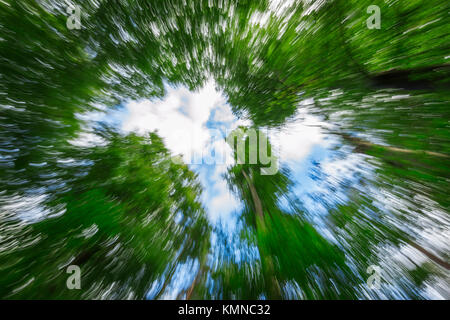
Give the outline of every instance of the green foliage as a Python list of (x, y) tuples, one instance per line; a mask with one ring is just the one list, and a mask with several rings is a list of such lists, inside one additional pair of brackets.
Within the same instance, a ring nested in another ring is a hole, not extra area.
[[(90, 111), (105, 111), (131, 99), (164, 97), (164, 84), (197, 90), (211, 77), (227, 97), (235, 114), (251, 120), (256, 128), (276, 126), (281, 128), (298, 111), (300, 101), (313, 97), (314, 102), (300, 106), (328, 122), (343, 143), (353, 146), (352, 152), (363, 153), (376, 165), (374, 187), (408, 200), (424, 195), (447, 212), (450, 205), (448, 181), (450, 145), (449, 122), (448, 1), (341, 0), (319, 1), (295, 1), (282, 12), (270, 12), (268, 1), (177, 0), (163, 1), (130, 0), (72, 1), (81, 8), (81, 30), (67, 29), (66, 2), (49, 0), (0, 0), (0, 223), (0, 296), (7, 298), (144, 298), (155, 280), (164, 283), (158, 294), (162, 294), (179, 264), (196, 259), (201, 266), (193, 297), (232, 298), (288, 297), (282, 288), (295, 283), (300, 287), (300, 298), (359, 298), (357, 287), (374, 252), (382, 245), (398, 246), (413, 241), (417, 235), (392, 226), (389, 213), (380, 213), (370, 197), (359, 196), (357, 188), (346, 190), (349, 201), (328, 209), (328, 229), (336, 236), (337, 245), (331, 244), (308, 222), (292, 197), (290, 172), (280, 165), (274, 175), (261, 174), (268, 166), (264, 162), (236, 164), (228, 169), (226, 180), (245, 206), (241, 218), (243, 238), (237, 246), (257, 248), (260, 257), (236, 263), (231, 253), (217, 254), (220, 267), (208, 271), (207, 254), (231, 249), (223, 234), (220, 238), (223, 244), (209, 247), (210, 228), (200, 201), (201, 188), (194, 173), (185, 164), (176, 164), (156, 132), (144, 138), (133, 134), (125, 136), (104, 127), (97, 132), (106, 144), (93, 147), (75, 147), (70, 143), (88, 124), (80, 117)], [(81, 265), (83, 291), (65, 290), (65, 267), (71, 263)], [(424, 286), (436, 269), (426, 264), (405, 272), (417, 286)], [(37, 221), (24, 218), (20, 205), (37, 196), (42, 196), (36, 205), (44, 212)], [(367, 6), (376, 4), (381, 10), (381, 29), (366, 28)], [(394, 217), (408, 226), (412, 224), (411, 211), (399, 210)], [(245, 158), (249, 160), (250, 141), (245, 130), (238, 138), (246, 141)], [(367, 218), (362, 209), (375, 212), (381, 220)], [(285, 200), (292, 206), (290, 213), (279, 204)], [(405, 286), (409, 298), (421, 295)], [(258, 139), (268, 139), (259, 131)], [(267, 155), (273, 154), (269, 143)]]
[[(162, 275), (167, 266), (183, 262), (190, 257), (194, 257), (208, 239), (209, 228), (200, 202), (201, 190), (194, 174), (183, 164), (175, 164), (160, 138), (155, 132), (144, 138), (133, 135), (123, 136), (105, 129), (101, 134), (108, 144), (81, 151), (83, 159), (92, 161), (92, 165), (84, 169), (87, 174), (70, 182), (66, 192), (52, 200), (48, 205), (63, 211), (55, 217), (50, 217), (30, 225), (14, 236), (21, 240), (14, 247), (0, 253), (3, 258), (8, 257), (9, 265), (2, 270), (2, 296), (10, 298), (78, 298), (88, 297), (131, 298), (144, 298), (152, 282)], [(81, 266), (83, 290), (66, 290), (66, 267), (72, 264)], [(12, 289), (29, 278), (33, 279), (31, 283), (21, 290), (11, 293)], [(73, 150), (75, 157), (79, 150)]]

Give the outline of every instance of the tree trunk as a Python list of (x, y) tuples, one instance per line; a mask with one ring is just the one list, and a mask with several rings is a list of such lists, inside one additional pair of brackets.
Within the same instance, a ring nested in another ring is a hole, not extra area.
[(257, 218), (262, 220), (261, 222), (261, 226), (264, 227), (262, 231), (266, 231), (266, 227), (264, 221), (264, 215), (263, 210), (262, 203), (256, 190), (252, 182), (249, 177), (246, 173), (245, 170), (241, 170), (244, 176), (250, 190), (255, 208)]
[(176, 269), (176, 265), (174, 265), (171, 270), (170, 270), (168, 275), (165, 280), (163, 286), (156, 296), (155, 296), (154, 300), (158, 300), (164, 292), (167, 286), (170, 282)]
[(201, 256), (199, 260), (199, 269), (194, 280), (191, 285), (187, 291), (186, 296), (186, 300), (190, 300), (193, 292), (195, 288), (198, 284), (199, 283), (201, 278), (207, 269), (208, 269), (207, 264), (207, 259), (208, 249), (209, 247), (206, 241), (204, 243), (201, 250)]
[(364, 153), (368, 148), (373, 147), (378, 147), (395, 153), (416, 154), (427, 154), (425, 155), (440, 157), (445, 158), (449, 158), (450, 156), (448, 155), (436, 152), (421, 150), (416, 150), (400, 148), (388, 146), (380, 145), (367, 141), (357, 137), (355, 137), (345, 133), (337, 131), (330, 131), (330, 133), (338, 135), (345, 139), (345, 140), (350, 142), (358, 147), (357, 151)]
[[(268, 254), (263, 246), (259, 246), (262, 261), (263, 271), (265, 268), (265, 278), (268, 279), (267, 290), (269, 295), (268, 299), (281, 300), (282, 298), (281, 289), (278, 281), (275, 276), (275, 272), (273, 260), (269, 253)], [(265, 236), (267, 233), (267, 227), (265, 223), (262, 203), (256, 190), (252, 182), (246, 172), (242, 170), (244, 176), (250, 190), (255, 208), (256, 214), (256, 223), (257, 233), (261, 233)]]
[(421, 246), (410, 240), (406, 240), (406, 242), (416, 249), (422, 253), (430, 259), (441, 266), (448, 270), (450, 270), (450, 264), (439, 257), (435, 255)]
[(200, 279), (201, 274), (203, 274), (203, 266), (199, 266), (201, 267), (199, 269), (194, 280), (188, 290), (186, 294), (186, 300), (190, 300), (193, 292)]
[(194, 280), (191, 285), (187, 291), (186, 296), (186, 300), (190, 300), (193, 292), (195, 288), (198, 284), (199, 283), (202, 276), (205, 273), (206, 269), (206, 253), (207, 252), (203, 253), (200, 263), (199, 269)]

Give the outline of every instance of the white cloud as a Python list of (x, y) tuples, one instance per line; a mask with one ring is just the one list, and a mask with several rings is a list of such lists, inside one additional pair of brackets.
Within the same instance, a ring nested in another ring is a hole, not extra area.
[(192, 153), (202, 154), (206, 152), (205, 148), (210, 140), (211, 136), (210, 130), (206, 127), (206, 123), (210, 116), (212, 110), (219, 104), (225, 104), (225, 100), (221, 94), (215, 90), (214, 85), (211, 81), (203, 88), (197, 92), (190, 92), (184, 88), (173, 89), (169, 88), (166, 97), (162, 100), (152, 101), (148, 100), (134, 101), (125, 104), (129, 114), (123, 123), (122, 128), (125, 132), (134, 131), (140, 134), (155, 130), (158, 130), (159, 135), (163, 138), (166, 145), (174, 154), (181, 154), (186, 162), (190, 162)]
[(226, 105), (220, 105), (215, 111), (213, 121), (218, 122), (231, 122), (235, 120), (236, 118), (229, 107), (224, 106)]
[(217, 165), (210, 168), (212, 170), (202, 172), (200, 178), (204, 185), (209, 186), (205, 190), (204, 199), (210, 220), (214, 223), (220, 218), (225, 220), (229, 219), (231, 214), (236, 211), (239, 211), (241, 204), (234, 194), (230, 191), (226, 181), (222, 176), (227, 170), (227, 165)]
[(240, 203), (233, 194), (232, 194), (227, 190), (223, 190), (225, 191), (221, 192), (216, 196), (212, 198), (208, 206), (209, 212), (209, 216), (212, 221), (217, 221), (219, 217), (228, 217), (232, 212), (236, 210), (240, 207)]
[(269, 137), (273, 147), (278, 155), (280, 161), (292, 162), (296, 161), (300, 161), (310, 153), (311, 149), (314, 145), (324, 143), (324, 136), (321, 128), (322, 124), (318, 118), (299, 111), (294, 120), (283, 126), (282, 130), (274, 129), (269, 130)]

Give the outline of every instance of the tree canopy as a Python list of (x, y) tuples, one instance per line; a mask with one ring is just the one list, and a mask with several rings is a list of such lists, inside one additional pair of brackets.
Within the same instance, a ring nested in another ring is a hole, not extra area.
[[(448, 1), (342, 0), (285, 2), (221, 0), (185, 1), (107, 0), (98, 1), (2, 0), (0, 9), (0, 298), (70, 298), (162, 298), (182, 265), (197, 265), (192, 282), (180, 289), (177, 298), (303, 298), (307, 299), (346, 298), (421, 298), (434, 281), (440, 281), (448, 269), (449, 247), (437, 245), (448, 238), (450, 150), (449, 67)], [(222, 224), (212, 225), (203, 204), (201, 180), (188, 164), (176, 160), (157, 131), (144, 136), (119, 132), (117, 128), (85, 119), (93, 112), (107, 113), (131, 100), (164, 98), (166, 86), (185, 87), (195, 92), (209, 80), (213, 80), (238, 118), (249, 120), (250, 126), (238, 128), (228, 140), (236, 158), (223, 177), (242, 205), (235, 232), (228, 232)], [(286, 130), (286, 125), (297, 118), (299, 109), (321, 119), (321, 132), (340, 144), (328, 149), (334, 160), (356, 157), (363, 168), (351, 167), (352, 183), (336, 175), (331, 183), (323, 164), (314, 163), (312, 178), (322, 189), (304, 199), (295, 193), (299, 183), (273, 149), (267, 130)], [(385, 261), (380, 253), (394, 248), (414, 264), (399, 269), (403, 276), (392, 288), (376, 293), (363, 289), (367, 276), (366, 267), (371, 263)], [(65, 290), (66, 267), (72, 263), (83, 268), (83, 291)], [(366, 26), (369, 5), (381, 9), (381, 27), (374, 29)], [(80, 30), (67, 28), (68, 7), (80, 8)], [(73, 141), (88, 130), (100, 143), (79, 147)], [(418, 263), (404, 247), (419, 251), (427, 262)], [(325, 217), (307, 208), (310, 200), (326, 211)], [(437, 230), (440, 239), (431, 239), (430, 230)], [(243, 154), (238, 152), (237, 142), (244, 142)], [(252, 163), (251, 149), (258, 151)], [(263, 150), (270, 163), (260, 157)]]

